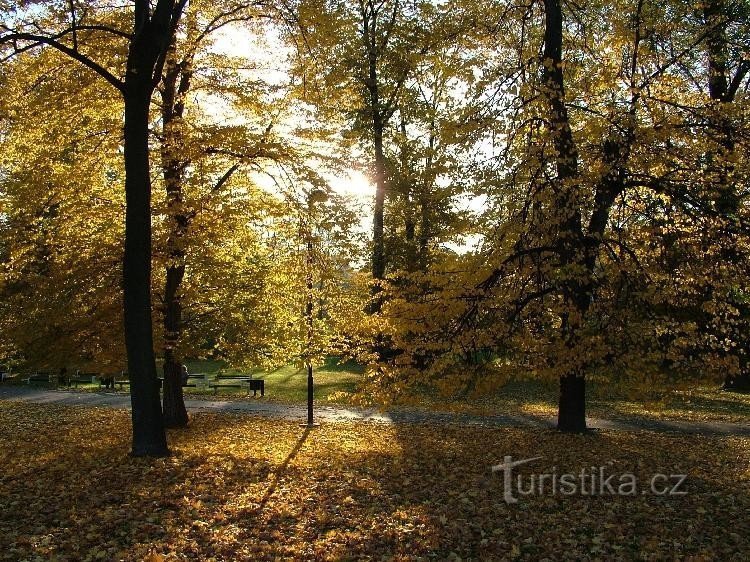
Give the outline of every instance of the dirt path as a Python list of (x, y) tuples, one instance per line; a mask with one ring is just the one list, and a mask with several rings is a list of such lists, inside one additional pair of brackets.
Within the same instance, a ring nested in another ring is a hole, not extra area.
[[(533, 416), (519, 413), (508, 413), (486, 416), (452, 413), (430, 412), (403, 409), (385, 410), (323, 406), (316, 406), (316, 419), (320, 421), (337, 422), (420, 423), (477, 425), (485, 426), (553, 428), (555, 422), (553, 418)], [(750, 436), (750, 425), (737, 423), (715, 422), (691, 422), (668, 420), (658, 420), (642, 417), (633, 417), (626, 420), (611, 420), (596, 418), (588, 418), (588, 426), (593, 429), (600, 429), (624, 431), (653, 431), (689, 434)], [(19, 386), (0, 386), (0, 400), (25, 401), (40, 404), (50, 403), (74, 406), (106, 407), (130, 409), (130, 399), (127, 394), (102, 392), (80, 392)], [(306, 419), (306, 409), (302, 406), (255, 401), (251, 398), (244, 401), (233, 401), (186, 399), (186, 406), (190, 412), (225, 412), (256, 415), (302, 421)]]

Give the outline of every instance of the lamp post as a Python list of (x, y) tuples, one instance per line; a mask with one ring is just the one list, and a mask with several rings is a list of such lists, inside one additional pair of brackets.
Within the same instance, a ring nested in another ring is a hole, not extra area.
[(305, 365), (307, 372), (307, 428), (314, 427), (314, 378), (312, 360), (312, 350), (314, 330), (313, 313), (313, 271), (314, 255), (312, 223), (313, 225), (313, 208), (315, 203), (327, 201), (328, 196), (324, 190), (315, 189), (308, 194), (307, 207), (308, 219), (305, 234), (307, 239), (306, 250), (306, 285), (307, 291), (305, 311), (305, 317), (307, 330), (306, 339)]

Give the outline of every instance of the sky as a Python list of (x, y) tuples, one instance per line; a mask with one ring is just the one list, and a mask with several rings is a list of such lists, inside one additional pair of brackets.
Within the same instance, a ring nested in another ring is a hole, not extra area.
[[(269, 26), (263, 26), (263, 33), (251, 33), (245, 28), (227, 26), (217, 33), (214, 45), (216, 51), (226, 55), (248, 58), (252, 61), (248, 66), (255, 67), (251, 72), (254, 78), (262, 80), (267, 83), (282, 85), (290, 81), (286, 60), (290, 52), (276, 32), (269, 32)], [(321, 170), (321, 174), (328, 182), (330, 187), (340, 195), (352, 197), (365, 208), (370, 208), (374, 201), (375, 191), (374, 184), (364, 171), (351, 169), (344, 175), (332, 175)], [(450, 243), (445, 245), (455, 251), (461, 253), (474, 249), (481, 241), (478, 237), (469, 237), (461, 244)], [(473, 211), (479, 211), (485, 204), (484, 198), (474, 198), (470, 200), (461, 202), (461, 207), (466, 207)], [(259, 185), (271, 191), (278, 191), (272, 178), (259, 173), (257, 180)], [(372, 212), (363, 211), (361, 228), (366, 231), (372, 230)], [(288, 128), (293, 130), (295, 123), (289, 123)], [(227, 119), (232, 119), (232, 115), (227, 115)]]
[[(228, 26), (217, 32), (214, 44), (215, 51), (232, 56), (250, 58), (255, 69), (251, 71), (254, 76), (268, 83), (282, 85), (289, 81), (286, 59), (290, 52), (284, 45), (277, 33), (265, 25), (263, 34), (253, 34), (245, 28)], [(364, 201), (374, 198), (375, 188), (365, 173), (358, 170), (350, 170), (346, 176), (337, 176), (323, 173), (332, 189), (341, 195), (348, 195)], [(273, 179), (259, 175), (258, 181), (261, 186), (273, 189)], [(289, 123), (289, 128), (293, 127), (295, 123)]]

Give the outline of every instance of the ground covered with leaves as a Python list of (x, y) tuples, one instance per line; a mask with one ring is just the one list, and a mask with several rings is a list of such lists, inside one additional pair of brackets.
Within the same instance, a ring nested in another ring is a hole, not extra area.
[[(649, 559), (746, 560), (750, 554), (750, 439), (615, 432), (573, 436), (531, 429), (419, 425), (327, 424), (308, 432), (292, 422), (233, 415), (196, 414), (189, 430), (170, 432), (171, 458), (150, 460), (129, 458), (129, 412), (0, 402), (0, 560), (158, 560), (375, 559), (574, 560)], [(518, 497), (517, 505), (503, 501), (503, 478), (489, 469), (507, 455), (517, 458), (544, 457), (515, 469), (526, 485), (533, 472), (577, 473), (588, 467), (606, 466), (607, 474), (633, 473), (639, 481), (638, 493), (633, 496), (544, 494)], [(684, 496), (661, 496), (650, 491), (648, 483), (654, 473), (687, 474)]]

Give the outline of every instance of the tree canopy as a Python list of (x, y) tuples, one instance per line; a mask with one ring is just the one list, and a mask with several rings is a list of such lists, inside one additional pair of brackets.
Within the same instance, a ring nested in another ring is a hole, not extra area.
[[(165, 363), (164, 415), (168, 425), (186, 424), (180, 386), (181, 362), (188, 357), (219, 357), (239, 366), (271, 366), (333, 354), (357, 358), (368, 365), (363, 393), (383, 402), (437, 389), (449, 396), (481, 395), (517, 377), (560, 380), (559, 429), (585, 431), (585, 380), (637, 388), (714, 379), (735, 390), (750, 389), (750, 297), (747, 286), (750, 246), (750, 40), (749, 2), (653, 0), (517, 3), (510, 1), (326, 0), (112, 3), (75, 1), (3, 3), (0, 35), (0, 358), (28, 368), (130, 371), (134, 405), (159, 418), (155, 356)], [(352, 199), (342, 179), (353, 170), (365, 170), (372, 190)], [(302, 319), (313, 310), (314, 344)]]

